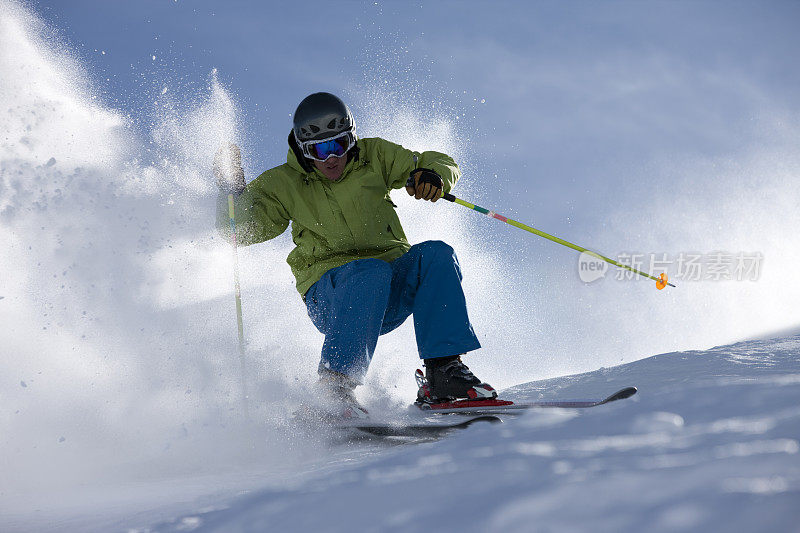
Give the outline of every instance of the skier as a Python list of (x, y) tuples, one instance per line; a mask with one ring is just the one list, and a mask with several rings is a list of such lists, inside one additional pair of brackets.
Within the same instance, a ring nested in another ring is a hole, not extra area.
[(451, 157), (434, 151), (414, 152), (381, 138), (357, 138), (354, 119), (348, 106), (335, 95), (322, 92), (308, 95), (295, 110), (286, 163), (265, 172), (246, 184), (237, 146), (222, 147), (215, 156), (214, 171), (220, 191), (217, 227), (230, 240), (227, 194), (234, 194), (237, 241), (246, 246), (282, 235), (291, 220), (294, 248), (287, 259), (312, 322), (325, 337), (318, 371), (320, 388), (342, 416), (365, 418), (368, 412), (354, 399), (355, 386), (362, 384), (380, 335), (393, 331), (413, 313), (417, 348), (426, 370), (430, 401), (458, 398), (495, 398), (496, 391), (474, 376), (459, 356), (481, 347), (468, 318), (459, 262), (452, 247), (438, 240), (409, 245), (388, 192), (405, 186), (409, 195), (434, 203), (454, 186), (461, 173)]

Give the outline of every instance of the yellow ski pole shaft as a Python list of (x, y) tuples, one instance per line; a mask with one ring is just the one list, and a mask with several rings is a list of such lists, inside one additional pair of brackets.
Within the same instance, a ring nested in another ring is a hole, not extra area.
[(442, 198), (448, 201), (453, 202), (483, 214), (534, 234), (580, 252), (590, 255), (613, 265), (627, 270), (652, 280), (656, 281), (656, 287), (660, 290), (667, 286), (675, 287), (675, 285), (669, 282), (665, 272), (658, 277), (656, 277), (621, 263), (588, 249), (547, 233), (484, 208), (460, 199), (449, 193), (444, 193)]

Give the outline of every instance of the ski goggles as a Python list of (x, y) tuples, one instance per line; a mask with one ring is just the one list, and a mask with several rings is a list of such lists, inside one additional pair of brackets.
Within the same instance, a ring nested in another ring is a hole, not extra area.
[(304, 156), (311, 159), (323, 162), (332, 156), (341, 157), (346, 153), (355, 145), (356, 137), (352, 131), (346, 131), (330, 138), (300, 142), (298, 144)]

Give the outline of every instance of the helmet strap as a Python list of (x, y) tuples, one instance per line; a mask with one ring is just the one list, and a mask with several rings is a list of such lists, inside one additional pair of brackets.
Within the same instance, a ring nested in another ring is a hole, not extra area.
[(301, 166), (306, 172), (313, 172), (314, 168), (310, 160), (303, 154), (296, 137), (294, 130), (292, 129), (288, 137), (288, 143), (290, 148), (295, 155), (298, 162)]

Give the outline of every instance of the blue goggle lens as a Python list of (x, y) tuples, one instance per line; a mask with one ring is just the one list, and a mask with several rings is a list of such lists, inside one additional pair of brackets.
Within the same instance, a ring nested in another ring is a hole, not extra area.
[(349, 134), (345, 134), (330, 140), (309, 145), (309, 150), (312, 156), (320, 160), (325, 160), (332, 155), (338, 157), (340, 157), (345, 154), (350, 145), (349, 138)]

